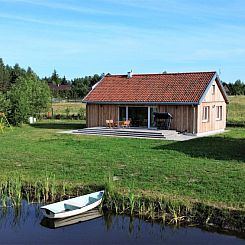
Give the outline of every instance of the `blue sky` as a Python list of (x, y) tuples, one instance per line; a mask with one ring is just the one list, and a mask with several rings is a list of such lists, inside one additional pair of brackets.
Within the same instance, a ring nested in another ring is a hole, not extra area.
[(132, 69), (134, 73), (159, 73), (165, 70), (169, 72), (202, 71), (216, 70), (224, 81), (233, 82), (237, 79), (245, 80), (245, 0), (239, 0), (115, 0), (65, 0), (0, 0), (0, 55), (6, 63), (13, 65), (18, 62), (24, 68), (31, 66), (41, 77), (50, 75), (55, 67), (60, 76), (65, 76), (70, 79), (81, 76), (104, 73), (123, 74)]

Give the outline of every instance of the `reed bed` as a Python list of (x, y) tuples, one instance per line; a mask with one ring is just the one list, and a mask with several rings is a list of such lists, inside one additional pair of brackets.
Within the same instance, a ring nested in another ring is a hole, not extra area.
[(106, 191), (103, 203), (103, 208), (114, 212), (117, 214), (126, 214), (152, 221), (156, 221), (165, 224), (169, 224), (177, 226), (182, 225), (192, 225), (210, 227), (222, 230), (230, 230), (240, 232), (245, 232), (245, 212), (218, 208), (200, 203), (187, 203), (185, 204), (176, 200), (171, 200), (159, 198), (153, 199), (148, 198), (141, 195), (135, 195), (129, 191), (127, 194), (123, 194), (115, 192), (110, 192)]
[(114, 193), (106, 191), (103, 203), (103, 208), (108, 210), (113, 211), (117, 214), (127, 214), (131, 216), (136, 216), (140, 218), (144, 218), (148, 220), (156, 220), (165, 223), (178, 225), (184, 223), (188, 220), (189, 214), (188, 210), (190, 210), (183, 205), (179, 203), (172, 201), (160, 199), (156, 200), (152, 200), (148, 198), (142, 196), (138, 196), (131, 192), (127, 193), (129, 194)]
[(140, 194), (134, 194), (131, 190), (118, 192), (112, 180), (109, 179), (106, 185), (106, 190), (103, 203), (103, 208), (116, 213), (117, 214), (126, 214), (132, 216), (134, 216), (148, 220), (160, 222), (164, 224), (169, 224), (177, 226), (182, 225), (192, 225), (210, 227), (222, 230), (231, 230), (239, 232), (245, 232), (245, 212), (241, 211), (218, 208), (197, 202), (187, 202), (161, 197), (150, 198)]
[(125, 214), (141, 218), (148, 220), (162, 222), (163, 224), (182, 225), (189, 224), (193, 225), (212, 226), (216, 228), (236, 231), (241, 232), (245, 232), (245, 212), (217, 208), (199, 203), (190, 202), (186, 203), (176, 200), (172, 200), (162, 197), (150, 198), (141, 194), (137, 194), (131, 191), (130, 189), (121, 191), (115, 185), (111, 178), (106, 182), (104, 186), (96, 186), (76, 187), (72, 189), (68, 188), (68, 184), (64, 182), (60, 183), (56, 181), (55, 175), (47, 175), (45, 179), (40, 179), (33, 183), (29, 183), (25, 180), (16, 175), (0, 182), (0, 206), (4, 213), (4, 209), (8, 207), (15, 207), (17, 211), (20, 209), (23, 199), (27, 200), (28, 203), (46, 203), (66, 199), (75, 196), (81, 195), (101, 189), (105, 189), (105, 193), (100, 210), (108, 210), (118, 214)]
[(61, 199), (67, 196), (66, 189), (66, 183), (61, 184), (56, 182), (55, 175), (51, 176), (47, 175), (45, 179), (41, 179), (36, 181), (32, 183), (29, 183), (25, 180), (18, 176), (13, 176), (12, 178), (8, 178), (4, 180), (1, 180), (0, 185), (0, 207), (4, 208), (12, 206), (16, 207), (20, 206), (23, 199), (26, 199), (28, 203), (34, 203), (32, 202), (43, 203), (50, 202)]

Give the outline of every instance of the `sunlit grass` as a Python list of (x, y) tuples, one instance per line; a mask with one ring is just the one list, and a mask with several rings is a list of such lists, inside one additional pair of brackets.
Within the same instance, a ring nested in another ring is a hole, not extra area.
[(236, 124), (245, 125), (245, 96), (241, 95), (239, 96), (229, 96), (229, 98), (230, 104), (226, 107), (228, 108), (227, 117), (227, 122)]
[(233, 129), (226, 133), (217, 136), (201, 138), (185, 142), (179, 142), (159, 140), (132, 139), (108, 137), (66, 135), (57, 133), (62, 129), (47, 124), (42, 127), (35, 127), (25, 126), (21, 128), (15, 128), (13, 132), (9, 131), (5, 134), (0, 135), (1, 144), (0, 151), (0, 163), (1, 169), (0, 178), (5, 178), (17, 175), (32, 183), (37, 179), (45, 179), (48, 174), (55, 177), (55, 181), (59, 183), (65, 183), (64, 188), (72, 186), (104, 186), (108, 176), (118, 176), (117, 189), (124, 190), (130, 189), (133, 194), (139, 193), (149, 196), (155, 196), (172, 197), (185, 200), (195, 200), (219, 206), (241, 209), (245, 209), (245, 170), (244, 166), (245, 158), (244, 154), (245, 144), (245, 129), (241, 128)]
[(84, 104), (80, 102), (62, 102), (58, 103), (52, 103), (52, 105), (53, 111), (55, 115), (59, 114), (66, 115), (67, 113), (67, 109), (68, 107), (69, 114), (79, 114), (81, 108), (85, 108), (86, 107), (85, 104)]

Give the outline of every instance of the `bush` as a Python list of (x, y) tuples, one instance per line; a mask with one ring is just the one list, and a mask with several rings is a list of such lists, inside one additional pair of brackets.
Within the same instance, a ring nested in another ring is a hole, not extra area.
[(8, 99), (6, 94), (0, 92), (0, 112), (4, 112), (7, 116), (7, 114), (10, 108), (10, 103), (9, 99)]
[(11, 89), (8, 96), (10, 103), (10, 110), (8, 116), (11, 122), (15, 125), (20, 125), (23, 123), (28, 122), (28, 118), (31, 116), (37, 117), (43, 112), (47, 110), (50, 99), (50, 92), (47, 84), (41, 81), (34, 77), (30, 78), (19, 78), (16, 83)]
[(79, 113), (78, 115), (80, 120), (86, 120), (86, 109), (84, 108), (80, 108)]

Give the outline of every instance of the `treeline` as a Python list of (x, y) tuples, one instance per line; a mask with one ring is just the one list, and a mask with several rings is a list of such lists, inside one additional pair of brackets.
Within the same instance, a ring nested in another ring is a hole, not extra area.
[(0, 59), (0, 112), (4, 112), (10, 122), (15, 125), (20, 125), (23, 123), (27, 122), (30, 116), (38, 117), (41, 113), (46, 111), (48, 108), (51, 96), (49, 88), (47, 84), (43, 81), (29, 68), (26, 70), (22, 68), (17, 64), (13, 67), (4, 64), (2, 59)]
[(67, 80), (65, 76), (61, 78), (55, 70), (50, 77), (40, 78), (29, 66), (26, 70), (22, 68), (17, 64), (12, 67), (4, 64), (3, 60), (0, 57), (0, 111), (5, 113), (12, 124), (19, 125), (28, 121), (29, 116), (38, 117), (41, 113), (45, 113), (49, 108), (52, 98), (81, 99), (89, 92), (93, 85), (101, 79), (101, 76), (96, 74), (93, 76), (87, 76), (71, 80)]
[(223, 82), (223, 86), (228, 89), (226, 91), (228, 95), (245, 95), (245, 83), (244, 83), (240, 80), (236, 80), (235, 83), (227, 83)]
[[(79, 78), (76, 78), (72, 80), (67, 80), (65, 76), (61, 78), (58, 74), (56, 70), (54, 70), (54, 71), (50, 77), (46, 77), (42, 79), (42, 80), (47, 82), (49, 85), (51, 89), (52, 97), (55, 98), (71, 99), (74, 100), (81, 99), (91, 90), (92, 86), (98, 82), (101, 78), (102, 77), (97, 74), (96, 74), (92, 76), (87, 76)], [(52, 86), (52, 85), (56, 85), (57, 86)]]
[[(26, 70), (22, 68), (17, 64), (12, 67), (8, 65), (4, 65), (3, 61), (0, 57), (0, 91), (4, 92), (8, 91), (11, 87), (20, 77), (25, 78), (31, 75), (36, 77), (37, 79), (44, 82), (49, 85), (50, 87), (51, 93), (52, 98), (56, 98), (77, 99), (81, 99), (91, 90), (92, 86), (98, 82), (101, 78), (101, 76), (97, 74), (92, 76), (88, 76), (72, 79), (74, 80), (69, 80), (64, 77), (59, 76), (56, 70), (50, 75), (50, 77), (39, 78), (29, 66)], [(57, 86), (50, 86), (52, 84)], [(63, 85), (60, 87), (59, 89), (59, 85)]]

